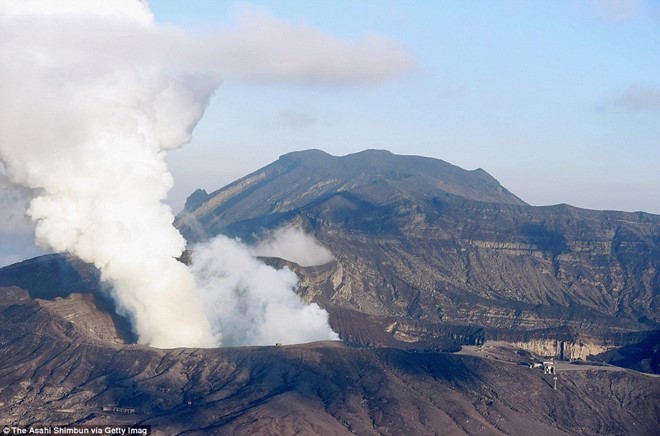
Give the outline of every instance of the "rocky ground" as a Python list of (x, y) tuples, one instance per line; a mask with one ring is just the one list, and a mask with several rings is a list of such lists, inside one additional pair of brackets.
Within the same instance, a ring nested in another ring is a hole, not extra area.
[(109, 315), (92, 302), (91, 296), (74, 293), (50, 300), (34, 299), (18, 288), (3, 288), (0, 312), (0, 414), (5, 424), (151, 424), (155, 434), (499, 434), (657, 434), (660, 405), (660, 379), (625, 369), (614, 371), (594, 366), (559, 372), (558, 390), (553, 389), (551, 377), (522, 365), (535, 357), (506, 347), (491, 348), (487, 355), (461, 355), (433, 351), (425, 352), (392, 348), (352, 348), (339, 341), (289, 346), (160, 350), (137, 345), (127, 345)]

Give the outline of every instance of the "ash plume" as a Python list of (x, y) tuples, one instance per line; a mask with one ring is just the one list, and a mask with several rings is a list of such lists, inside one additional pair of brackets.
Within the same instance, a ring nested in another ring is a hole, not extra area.
[[(241, 243), (220, 238), (198, 247), (191, 270), (176, 260), (185, 249), (185, 240), (173, 226), (173, 211), (163, 203), (174, 182), (165, 161), (165, 153), (190, 141), (192, 133), (222, 75), (236, 79), (309, 84), (336, 84), (349, 86), (371, 84), (413, 70), (416, 63), (404, 47), (388, 38), (372, 35), (353, 42), (333, 37), (302, 23), (291, 23), (254, 10), (241, 15), (239, 25), (228, 31), (193, 36), (174, 26), (157, 24), (145, 0), (0, 0), (0, 159), (8, 181), (32, 195), (26, 214), (34, 221), (36, 242), (43, 249), (69, 253), (98, 267), (120, 310), (131, 319), (139, 342), (157, 347), (208, 347), (220, 344), (296, 342), (336, 338), (327, 322), (327, 313), (316, 305), (305, 304), (295, 293), (296, 279), (291, 271), (276, 271), (259, 263)], [(295, 240), (309, 248), (308, 241)]]
[(161, 42), (170, 36), (156, 25), (146, 4), (133, 0), (38, 1), (26, 0), (0, 2), (0, 50), (3, 60), (0, 70), (0, 93), (4, 107), (0, 115), (0, 158), (10, 181), (32, 189), (35, 194), (29, 205), (28, 214), (36, 224), (36, 240), (41, 247), (59, 252), (68, 252), (100, 268), (103, 280), (109, 283), (118, 305), (131, 318), (140, 342), (158, 347), (193, 346), (214, 346), (215, 342), (191, 274), (176, 258), (185, 249), (185, 241), (172, 225), (172, 211), (162, 202), (174, 182), (164, 161), (164, 153), (189, 141), (192, 129), (200, 118), (217, 81), (210, 77), (192, 79), (173, 69), (165, 55), (166, 46)]

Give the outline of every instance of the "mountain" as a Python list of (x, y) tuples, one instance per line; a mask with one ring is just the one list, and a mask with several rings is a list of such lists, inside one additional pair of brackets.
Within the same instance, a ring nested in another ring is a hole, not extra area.
[[(412, 201), (420, 201), (441, 192), (483, 202), (522, 205), (526, 204), (505, 189), (491, 176), (481, 169), (467, 171), (440, 160), (414, 156), (397, 156), (385, 150), (370, 150), (343, 157), (335, 157), (319, 150), (309, 150), (286, 154), (273, 163), (209, 195), (199, 189), (187, 199), (185, 210), (192, 216), (204, 222), (204, 230), (216, 234), (223, 230), (224, 225), (249, 219), (274, 215), (273, 219), (283, 218), (282, 214), (334, 196), (338, 193), (361, 195), (382, 202), (393, 196), (404, 195)], [(193, 229), (182, 227), (189, 237), (194, 235)]]
[[(441, 161), (374, 150), (337, 158), (316, 150), (287, 154), (276, 162), (211, 194), (196, 190), (175, 222), (191, 243), (221, 233), (256, 242), (278, 227), (292, 225), (303, 229), (330, 250), (335, 260), (323, 265), (303, 266), (282, 258), (262, 258), (272, 266), (291, 268), (300, 278), (300, 297), (324, 306), (343, 341), (281, 346), (159, 350), (136, 344), (128, 321), (116, 313), (95, 268), (67, 255), (47, 255), (0, 269), (0, 408), (1, 425), (77, 424), (98, 425), (142, 424), (152, 426), (153, 434), (325, 434), (657, 434), (658, 376), (596, 362), (601, 361), (655, 373), (660, 362), (660, 332), (658, 328), (659, 217), (650, 214), (588, 211), (565, 206), (531, 207), (513, 195), (482, 170), (466, 171)], [(529, 366), (547, 356), (556, 356), (557, 379)], [(567, 360), (588, 357), (592, 362)]]
[[(192, 195), (175, 223), (191, 243), (220, 233), (254, 242), (281, 226), (299, 226), (332, 252), (333, 263), (311, 269), (289, 264), (301, 277), (301, 291), (307, 300), (318, 302), (331, 313), (331, 321), (343, 338), (364, 345), (449, 349), (499, 339), (556, 358), (583, 358), (656, 338), (660, 327), (660, 216), (640, 212), (592, 211), (565, 205), (534, 207), (517, 198), (483, 170), (467, 171), (439, 160), (414, 156), (398, 156), (386, 151), (370, 150), (338, 158), (316, 149), (286, 154), (275, 162), (210, 194), (199, 190)], [(657, 351), (647, 350), (637, 367), (657, 372)]]

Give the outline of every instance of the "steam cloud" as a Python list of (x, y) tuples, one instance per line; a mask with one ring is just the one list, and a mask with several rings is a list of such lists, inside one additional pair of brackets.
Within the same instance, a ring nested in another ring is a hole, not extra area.
[[(413, 63), (403, 48), (393, 41), (374, 35), (356, 43), (329, 37), (306, 25), (291, 24), (262, 13), (245, 15), (237, 28), (214, 36), (215, 41), (199, 41), (174, 27), (157, 25), (145, 0), (0, 0), (0, 129), (0, 160), (9, 181), (33, 196), (26, 214), (34, 221), (37, 244), (46, 249), (70, 253), (99, 268), (121, 310), (131, 318), (140, 343), (166, 348), (179, 346), (206, 347), (221, 344), (260, 344), (337, 338), (327, 324), (327, 314), (316, 305), (305, 305), (295, 293), (296, 279), (292, 271), (277, 271), (256, 261), (240, 243), (221, 237), (196, 248), (191, 269), (174, 259), (185, 249), (185, 241), (174, 227), (172, 210), (162, 202), (174, 183), (164, 160), (166, 152), (188, 142), (219, 80), (220, 73), (262, 80), (297, 80), (307, 83), (369, 84), (410, 69)], [(288, 62), (281, 63), (282, 44), (305, 41), (303, 50), (286, 50)], [(189, 71), (212, 71), (190, 75)]]
[(251, 252), (257, 256), (272, 257), (277, 257), (291, 261), (303, 266), (309, 266), (322, 265), (332, 261), (333, 259), (331, 252), (321, 245), (312, 237), (302, 231), (302, 229), (295, 227), (285, 227), (277, 230), (267, 238), (261, 241), (251, 249)]
[(196, 278), (199, 291), (207, 304), (207, 313), (213, 324), (216, 339), (224, 345), (261, 345), (265, 344), (310, 342), (316, 340), (335, 340), (339, 337), (328, 327), (328, 314), (316, 304), (305, 304), (293, 291), (297, 285), (297, 276), (287, 269), (277, 270), (256, 260), (241, 243), (219, 235), (211, 241), (194, 247), (191, 269)]
[(0, 72), (0, 92), (4, 106), (0, 116), (0, 157), (10, 180), (34, 190), (37, 194), (30, 202), (28, 214), (36, 223), (36, 238), (39, 246), (59, 252), (69, 252), (99, 268), (103, 279), (111, 284), (117, 304), (132, 320), (140, 342), (158, 347), (191, 346), (213, 346), (215, 342), (192, 276), (185, 266), (175, 259), (185, 247), (185, 241), (172, 225), (173, 217), (170, 209), (162, 203), (173, 182), (164, 161), (164, 151), (187, 143), (217, 82), (208, 78), (192, 80), (168, 72), (170, 66), (156, 44), (161, 32), (146, 6), (134, 0), (86, 1), (5, 1), (0, 4), (0, 50), (3, 60)]

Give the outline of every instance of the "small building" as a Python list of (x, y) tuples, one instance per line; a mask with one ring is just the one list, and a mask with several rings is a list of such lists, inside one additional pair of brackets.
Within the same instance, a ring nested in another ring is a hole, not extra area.
[(555, 366), (553, 361), (545, 361), (544, 360), (543, 365), (544, 374), (556, 374)]
[(529, 364), (529, 368), (533, 368), (533, 369), (542, 367), (543, 365), (542, 363), (534, 362)]

